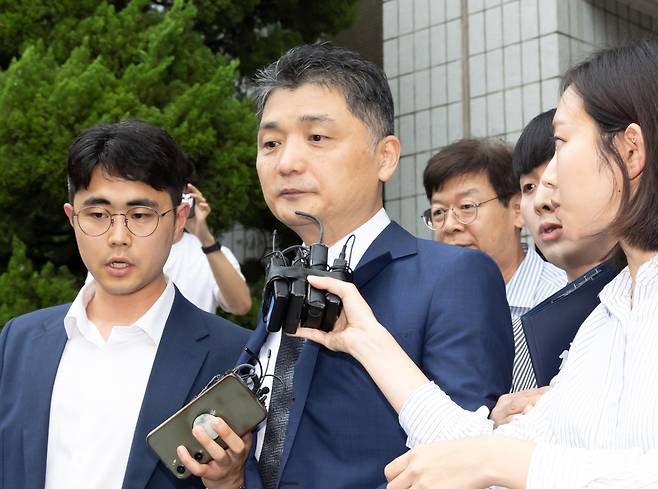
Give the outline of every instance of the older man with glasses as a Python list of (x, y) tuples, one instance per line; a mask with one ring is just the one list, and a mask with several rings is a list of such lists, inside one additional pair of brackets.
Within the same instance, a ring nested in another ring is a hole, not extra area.
[[(432, 231), (436, 240), (449, 244), (481, 250), (492, 258), (498, 266), (505, 281), (507, 298), (513, 320), (519, 317), (563, 286), (566, 280), (563, 271), (542, 259), (532, 246), (527, 247), (521, 243), (521, 230), (524, 224), (520, 208), (520, 185), (513, 172), (511, 149), (499, 139), (462, 139), (446, 147), (430, 159), (423, 174), (423, 182), (431, 207), (420, 216)], [(513, 381), (513, 390), (528, 388), (527, 367), (515, 361)], [(529, 361), (528, 356), (518, 349), (527, 347), (519, 336), (521, 329), (515, 331), (516, 359), (524, 358)]]

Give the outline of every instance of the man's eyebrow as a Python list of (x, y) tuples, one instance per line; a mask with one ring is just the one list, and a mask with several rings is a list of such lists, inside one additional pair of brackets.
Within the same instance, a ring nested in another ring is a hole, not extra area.
[(259, 125), (259, 131), (262, 130), (277, 129), (279, 126), (277, 122), (273, 121), (267, 121), (269, 122), (264, 122)]
[(104, 205), (110, 205), (110, 201), (105, 198), (101, 197), (94, 197), (92, 196), (83, 201), (83, 206)]
[(457, 196), (460, 197), (470, 196), (471, 195), (479, 192), (479, 189), (477, 187), (474, 187), (467, 189), (458, 193)]
[(145, 207), (159, 208), (159, 204), (155, 201), (150, 199), (133, 199), (135, 200), (131, 200), (126, 203), (128, 207), (132, 207), (136, 206)]
[[(126, 203), (126, 207), (136, 207), (134, 206), (159, 208), (160, 207), (159, 203), (153, 200), (146, 198), (142, 199), (133, 199), (127, 202)], [(83, 206), (87, 206), (104, 205), (110, 206), (113, 204), (106, 198), (102, 197), (98, 197), (92, 196), (83, 201)]]
[(319, 122), (320, 123), (325, 123), (327, 122), (332, 123), (336, 121), (327, 114), (304, 114), (299, 117), (299, 121), (303, 123), (309, 123), (307, 122), (315, 123)]
[[(298, 121), (302, 123), (334, 123), (335, 119), (331, 117), (327, 114), (304, 114), (298, 117)], [(260, 123), (259, 127), (260, 131), (264, 130), (279, 129), (279, 124), (275, 121), (268, 121)]]
[[(456, 194), (456, 197), (459, 198), (467, 197), (479, 192), (480, 188), (479, 190), (476, 186), (471, 188), (467, 189)], [(433, 197), (430, 201), (431, 204), (437, 204), (441, 203), (441, 199)]]

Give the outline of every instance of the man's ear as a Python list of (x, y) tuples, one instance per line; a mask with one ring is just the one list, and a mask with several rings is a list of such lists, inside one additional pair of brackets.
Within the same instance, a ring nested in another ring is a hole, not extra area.
[(521, 211), (521, 196), (520, 192), (514, 195), (510, 200), (508, 204), (508, 208), (513, 214), (513, 223), (516, 228), (521, 229), (525, 224)]
[(630, 180), (633, 180), (643, 173), (646, 161), (646, 147), (642, 131), (639, 125), (635, 123), (631, 123), (626, 129), (619, 140), (619, 151), (625, 164)]
[[(174, 237), (179, 239), (183, 232), (190, 209), (189, 205), (181, 202), (176, 209), (175, 220), (175, 228)], [(174, 242), (178, 240), (175, 238)]]
[(389, 135), (380, 140), (375, 150), (376, 152), (379, 166), (378, 171), (378, 177), (380, 181), (384, 183), (390, 179), (394, 173), (398, 165), (400, 156), (400, 141), (395, 135)]
[[(187, 216), (189, 213), (190, 208), (187, 204), (181, 203), (177, 208), (176, 206), (175, 216), (173, 236), (172, 244), (176, 243), (182, 238), (187, 220)], [(182, 220), (182, 227), (181, 224), (181, 218)]]
[(73, 221), (74, 209), (71, 203), (65, 203), (63, 207), (65, 213), (72, 227), (74, 225)]

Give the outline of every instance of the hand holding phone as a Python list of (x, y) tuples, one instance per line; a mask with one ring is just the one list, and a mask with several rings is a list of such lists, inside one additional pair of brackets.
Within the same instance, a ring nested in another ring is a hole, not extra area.
[(185, 447), (179, 445), (177, 452), (180, 460), (190, 473), (200, 478), (207, 489), (219, 489), (244, 487), (244, 473), (246, 461), (249, 455), (253, 439), (252, 432), (240, 437), (220, 418), (215, 418), (212, 424), (213, 430), (217, 432), (229, 448), (224, 449), (211, 438), (203, 428), (196, 428), (192, 431), (196, 439), (212, 458), (210, 462), (202, 464), (198, 462), (193, 458)]
[(146, 440), (149, 446), (155, 451), (166, 466), (178, 479), (188, 478), (191, 474), (177, 453), (177, 447), (184, 446), (195, 461), (201, 464), (207, 463), (213, 458), (194, 436), (192, 430), (197, 426), (202, 427), (210, 437), (223, 448), (228, 447), (212, 428), (212, 422), (215, 417), (220, 417), (239, 436), (243, 436), (265, 419), (267, 413), (264, 407), (254, 394), (235, 373), (229, 373), (203, 391), (194, 399), (149, 433)]

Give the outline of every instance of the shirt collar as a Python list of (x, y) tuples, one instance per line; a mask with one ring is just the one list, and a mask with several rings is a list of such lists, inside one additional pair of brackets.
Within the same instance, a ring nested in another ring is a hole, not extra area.
[[(122, 325), (120, 326), (136, 327), (144, 331), (157, 347), (161, 338), (175, 298), (175, 289), (172, 281), (165, 275), (167, 284), (161, 295), (147, 311), (131, 325)], [(71, 305), (64, 319), (66, 333), (69, 340), (78, 335), (88, 337), (100, 338), (100, 334), (89, 320), (86, 311), (86, 307), (94, 296), (96, 285), (95, 281), (92, 277), (82, 288)]]
[(637, 272), (635, 283), (635, 288), (633, 291), (633, 283), (628, 266), (623, 269), (616, 277), (605, 286), (599, 294), (599, 298), (601, 302), (610, 312), (619, 317), (622, 317), (630, 313), (631, 305), (630, 303), (632, 290), (633, 301), (636, 305), (640, 300), (645, 305), (653, 305), (655, 296), (658, 291), (658, 253), (649, 260), (641, 265)]
[(390, 223), (391, 221), (384, 208), (382, 208), (377, 212), (371, 218), (353, 231), (336, 242), (328, 249), (329, 264), (333, 263), (333, 259), (338, 257), (343, 246), (350, 236), (354, 235), (353, 239), (354, 243), (350, 251), (349, 244), (347, 251), (347, 258), (351, 259), (349, 265), (351, 269), (355, 269), (363, 256), (372, 243)]
[(535, 303), (534, 293), (542, 276), (542, 269), (545, 263), (539, 255), (535, 251), (533, 246), (529, 246), (526, 250), (524, 258), (510, 280), (506, 285), (506, 293), (509, 307), (530, 308), (534, 307)]

